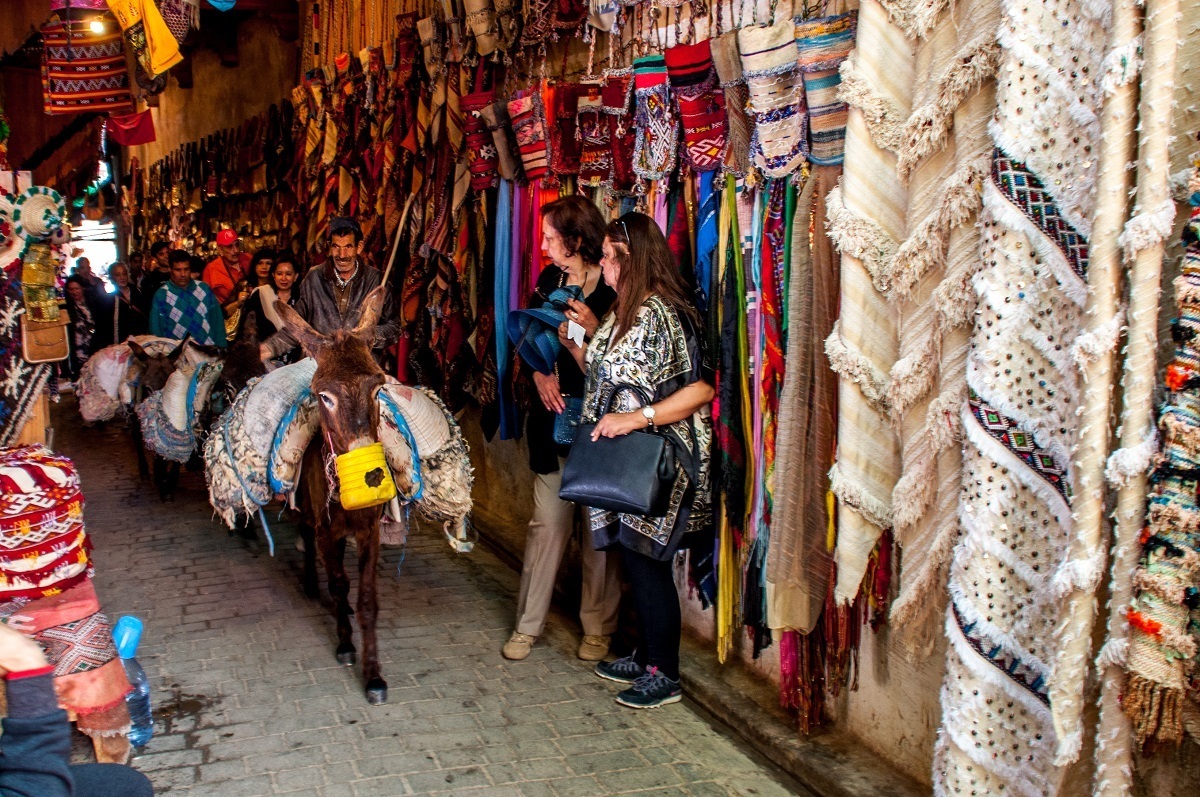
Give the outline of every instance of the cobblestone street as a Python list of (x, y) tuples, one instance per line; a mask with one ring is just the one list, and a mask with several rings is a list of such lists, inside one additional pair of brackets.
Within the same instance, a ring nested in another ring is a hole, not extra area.
[(76, 460), (83, 478), (87, 528), (95, 545), (96, 587), (111, 619), (130, 612), (146, 620), (146, 632), (139, 658), (150, 676), (157, 719), (154, 740), (133, 764), (153, 778), (158, 794), (235, 797), (285, 794), (304, 797), (435, 794), (499, 797), (560, 797), (623, 794), (706, 797), (749, 794), (764, 797), (808, 793), (687, 701), (655, 711), (633, 712), (614, 703), (616, 685), (602, 681), (574, 656), (578, 624), (557, 612), (528, 660), (506, 662), (498, 653), (511, 628), (518, 575), (483, 546), (457, 556), (431, 527), (412, 531), (407, 552), (385, 548), (381, 569), (379, 634), (383, 672), (390, 685), (388, 705), (370, 708), (363, 697), (359, 669), (338, 666), (333, 656), (335, 629), (328, 603), (306, 600), (299, 587), (300, 558), (292, 525), (271, 515), (277, 557), (269, 557), (261, 533), (255, 542), (232, 536), (212, 517), (201, 473), (184, 473), (175, 503), (161, 504), (150, 484), (138, 481), (132, 445), (121, 423), (83, 430), (71, 395), (55, 408), (56, 450)]

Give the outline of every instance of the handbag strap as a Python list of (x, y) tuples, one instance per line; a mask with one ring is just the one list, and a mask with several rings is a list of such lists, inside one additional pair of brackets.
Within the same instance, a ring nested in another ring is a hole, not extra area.
[(606, 399), (600, 417), (602, 417), (610, 412), (611, 406), (615, 398), (621, 393), (629, 391), (634, 392), (641, 401), (643, 407), (653, 403), (649, 393), (643, 388), (639, 386), (627, 383), (622, 383), (615, 386)]

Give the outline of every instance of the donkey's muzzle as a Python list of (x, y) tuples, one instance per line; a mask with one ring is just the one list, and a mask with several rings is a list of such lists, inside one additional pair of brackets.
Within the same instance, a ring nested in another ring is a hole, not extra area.
[(381, 443), (376, 442), (336, 456), (336, 466), (339, 482), (341, 504), (345, 510), (365, 509), (387, 503), (398, 494)]

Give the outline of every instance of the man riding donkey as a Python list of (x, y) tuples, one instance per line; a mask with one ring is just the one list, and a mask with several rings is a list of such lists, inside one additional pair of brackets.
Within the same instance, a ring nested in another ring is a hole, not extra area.
[[(319, 333), (328, 336), (339, 330), (349, 330), (358, 319), (367, 296), (382, 283), (383, 274), (359, 259), (363, 249), (363, 233), (356, 221), (339, 216), (329, 223), (329, 258), (323, 266), (310, 270), (301, 283), (294, 309), (306, 323)], [(381, 352), (399, 339), (400, 324), (393, 298), (387, 293), (375, 329), (375, 338), (370, 348), (378, 360)], [(260, 355), (264, 361), (279, 357), (299, 343), (285, 327), (261, 344)]]

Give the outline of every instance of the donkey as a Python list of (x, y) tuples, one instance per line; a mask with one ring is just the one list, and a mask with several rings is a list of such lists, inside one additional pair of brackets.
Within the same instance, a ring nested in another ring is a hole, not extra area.
[(238, 394), (252, 378), (265, 375), (268, 371), (260, 356), (260, 344), (257, 334), (257, 315), (251, 310), (245, 319), (242, 336), (232, 343), (223, 354), (225, 363), (218, 384), (223, 390), (226, 406), (230, 406)]
[[(387, 683), (381, 675), (376, 634), (378, 609), (377, 584), (382, 506), (348, 511), (333, 497), (333, 487), (327, 475), (332, 458), (378, 441), (377, 392), (385, 383), (385, 374), (373, 358), (370, 348), (384, 297), (382, 286), (372, 291), (364, 302), (359, 319), (352, 331), (339, 330), (328, 336), (315, 331), (294, 309), (278, 301), (275, 306), (290, 333), (318, 364), (312, 380), (312, 390), (319, 398), (320, 431), (306, 449), (302, 462), (297, 504), (301, 514), (301, 531), (305, 544), (304, 585), (309, 598), (317, 595), (316, 559), (322, 560), (335, 610), (337, 629), (336, 660), (347, 667), (356, 664), (350, 615), (356, 613), (362, 637), (363, 671), (367, 701), (374, 706), (387, 702)], [(355, 612), (350, 609), (349, 584), (343, 561), (348, 539), (356, 540), (359, 568), (359, 585)]]
[[(127, 344), (142, 367), (137, 396), (134, 402), (135, 407), (144, 397), (164, 388), (189, 340), (190, 336), (186, 336), (169, 354), (152, 354), (131, 338)], [(165, 460), (149, 451), (153, 461), (153, 481), (163, 502), (172, 501), (179, 477), (179, 464)], [(129, 414), (131, 432), (136, 450), (140, 479), (145, 480), (150, 477), (150, 467), (140, 421), (136, 411)]]

